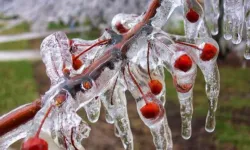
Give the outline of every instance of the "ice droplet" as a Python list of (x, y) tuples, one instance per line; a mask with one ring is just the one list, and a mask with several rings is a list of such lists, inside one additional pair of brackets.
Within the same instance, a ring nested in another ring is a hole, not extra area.
[(84, 108), (86, 112), (88, 119), (91, 123), (94, 123), (98, 121), (100, 115), (101, 103), (100, 99), (101, 98), (97, 97), (95, 98), (94, 98), (88, 102), (85, 106), (84, 104)]

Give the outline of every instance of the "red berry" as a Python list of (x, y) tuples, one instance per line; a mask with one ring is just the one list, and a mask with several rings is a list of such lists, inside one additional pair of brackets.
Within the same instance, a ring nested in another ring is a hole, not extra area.
[(73, 42), (73, 40), (69, 40), (69, 46), (72, 46)]
[(187, 72), (192, 66), (192, 61), (190, 57), (186, 54), (182, 55), (175, 61), (174, 67), (182, 71)]
[(72, 55), (73, 64), (73, 68), (76, 70), (78, 70), (83, 64), (81, 60), (77, 59), (76, 60), (74, 55)]
[(203, 61), (207, 61), (211, 60), (215, 56), (217, 52), (217, 48), (213, 45), (208, 43), (206, 43), (204, 47), (200, 56), (200, 57)]
[(144, 117), (148, 119), (152, 119), (157, 117), (160, 111), (159, 105), (157, 105), (157, 104), (153, 102), (150, 102), (148, 103), (140, 109), (141, 112)]
[(122, 34), (123, 34), (129, 31), (129, 30), (122, 25), (121, 22), (117, 22), (115, 26), (118, 31)]
[(70, 74), (70, 70), (66, 68), (63, 69), (63, 73), (65, 76), (69, 76)]
[(192, 23), (194, 23), (198, 21), (199, 19), (199, 14), (195, 11), (193, 9), (189, 9), (189, 10), (186, 15), (187, 20)]
[(151, 91), (154, 95), (158, 95), (162, 90), (162, 85), (160, 81), (158, 80), (151, 80), (148, 84), (151, 90)]
[(44, 140), (38, 137), (32, 137), (27, 140), (28, 141), (23, 142), (21, 149), (22, 150), (48, 150), (48, 143)]

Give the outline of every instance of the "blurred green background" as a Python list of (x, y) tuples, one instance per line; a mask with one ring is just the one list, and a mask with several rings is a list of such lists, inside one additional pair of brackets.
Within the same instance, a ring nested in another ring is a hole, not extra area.
[[(213, 149), (224, 150), (250, 150), (250, 67), (242, 69), (238, 59), (233, 52), (228, 57), (223, 60), (218, 60), (221, 77), (221, 89), (217, 114), (217, 123), (215, 132), (211, 133), (206, 133), (204, 127), (206, 114), (208, 108), (207, 99), (205, 95), (205, 85), (203, 77), (200, 71), (198, 73), (194, 90), (194, 105), (193, 128), (193, 136), (187, 141), (181, 138), (180, 130), (181, 128), (178, 102), (176, 93), (172, 83), (171, 76), (166, 71), (167, 99), (167, 103), (166, 107), (169, 124), (172, 131), (174, 146), (174, 150), (209, 150)], [(1, 115), (23, 104), (30, 102), (38, 97), (46, 91), (49, 87), (49, 81), (46, 75), (44, 66), (40, 60), (34, 61), (24, 61), (0, 61), (0, 111)], [(119, 139), (114, 135), (113, 126), (105, 123), (103, 108), (100, 120), (95, 124), (90, 124), (92, 128), (89, 139), (84, 142), (86, 149), (102, 150), (107, 149), (122, 149), (122, 144)], [(154, 149), (150, 133), (146, 126), (141, 122), (136, 110), (134, 101), (128, 99), (129, 116), (131, 120), (131, 125), (134, 136), (135, 150), (150, 150)], [(39, 49), (42, 38), (37, 39), (25, 40), (12, 42), (0, 43), (0, 51), (7, 51), (16, 50), (20, 51), (28, 49)], [(24, 22), (12, 28), (1, 32), (0, 35), (4, 35), (21, 34), (26, 32), (30, 32), (30, 27), (28, 23)], [(93, 39), (100, 35), (100, 31), (93, 27), (91, 30), (84, 33), (76, 33), (68, 34), (68, 38), (77, 37), (88, 39)], [(66, 25), (52, 23), (48, 25), (49, 30), (60, 30), (66, 28)], [(175, 32), (183, 33), (183, 29), (177, 29)], [(0, 28), (5, 25), (0, 24)]]

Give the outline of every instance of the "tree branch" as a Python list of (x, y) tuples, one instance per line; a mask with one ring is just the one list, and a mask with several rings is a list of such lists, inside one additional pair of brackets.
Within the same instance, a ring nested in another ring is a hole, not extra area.
[[(9, 114), (0, 119), (0, 136), (1, 136), (23, 124), (32, 119), (41, 108), (41, 100), (39, 99), (32, 103), (20, 108), (21, 109), (17, 109)], [(124, 43), (125, 43), (135, 35), (144, 25), (148, 23), (151, 18), (156, 14), (156, 10), (160, 5), (161, 0), (152, 0), (152, 1), (146, 12), (143, 17), (143, 20), (133, 27), (128, 33), (124, 34), (122, 41), (114, 46), (114, 47), (118, 48), (117, 47), (121, 48)], [(95, 62), (94, 65), (90, 65), (92, 66), (96, 66)], [(85, 72), (88, 70), (84, 71)]]

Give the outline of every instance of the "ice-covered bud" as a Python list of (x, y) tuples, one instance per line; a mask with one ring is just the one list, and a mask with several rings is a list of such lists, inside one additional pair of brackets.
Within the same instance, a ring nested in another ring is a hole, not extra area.
[(36, 137), (32, 137), (25, 141), (25, 143), (24, 141), (22, 145), (21, 150), (48, 150), (48, 143), (44, 140), (40, 138), (35, 136)]
[(148, 119), (153, 119), (157, 117), (160, 111), (159, 105), (153, 102), (150, 102), (148, 103), (140, 109), (141, 112), (144, 117)]
[(73, 62), (72, 66), (76, 71), (77, 69), (78, 71), (79, 67), (80, 69), (83, 64), (81, 60), (79, 59), (75, 59), (75, 55), (72, 55), (72, 58)]
[(192, 66), (192, 62), (193, 64), (192, 59), (186, 54), (181, 55), (179, 58), (177, 58), (175, 62), (174, 67), (184, 72), (187, 72)]
[(160, 81), (158, 80), (151, 80), (148, 84), (152, 93), (155, 95), (156, 95), (160, 94), (163, 88), (163, 87)]
[(113, 30), (117, 33), (119, 34), (123, 34), (127, 32), (133, 27), (140, 21), (140, 16), (139, 16), (135, 14), (127, 14), (121, 13), (116, 15), (115, 14), (114, 18), (113, 18), (111, 23), (112, 29)]
[(200, 58), (204, 61), (208, 61), (215, 57), (217, 53), (218, 50), (217, 49), (215, 46), (209, 43), (206, 43), (204, 46), (203, 50), (202, 48), (202, 54), (201, 52)]
[(125, 28), (123, 24), (120, 23), (122, 22), (117, 22), (115, 25), (115, 27), (119, 33), (123, 34), (129, 31), (130, 30), (126, 28), (126, 26)]
[(199, 19), (199, 15), (196, 11), (191, 8), (188, 12), (187, 11), (186, 17), (189, 22), (194, 23), (198, 21)]

